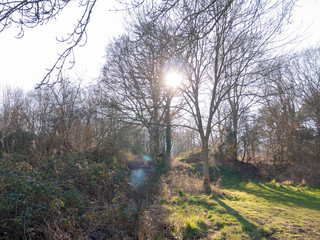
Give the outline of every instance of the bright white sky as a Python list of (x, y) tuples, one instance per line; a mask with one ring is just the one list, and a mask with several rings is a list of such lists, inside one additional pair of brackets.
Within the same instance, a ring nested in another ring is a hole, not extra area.
[[(61, 53), (65, 48), (63, 45), (56, 42), (56, 36), (64, 36), (71, 31), (76, 19), (76, 7), (70, 5), (58, 17), (56, 21), (52, 21), (45, 25), (32, 29), (26, 29), (25, 36), (21, 39), (15, 39), (18, 29), (11, 28), (6, 30), (0, 34), (0, 88), (7, 86), (24, 88), (26, 90), (30, 90), (34, 88), (35, 84), (40, 82), (46, 73), (46, 68), (51, 67), (57, 58), (59, 52)], [(72, 78), (80, 78), (88, 82), (97, 78), (104, 63), (105, 48), (109, 40), (123, 31), (122, 22), (123, 16), (123, 12), (118, 12), (110, 11), (115, 4), (115, 0), (99, 0), (95, 6), (93, 14), (88, 30), (88, 43), (83, 47), (75, 49), (76, 64), (74, 68), (65, 73)], [(293, 18), (293, 22), (290, 28), (294, 31), (304, 32), (301, 28), (305, 29), (310, 26), (308, 30), (303, 34), (305, 40), (299, 44), (299, 49), (304, 47), (313, 46), (320, 42), (320, 1), (316, 0), (300, 0), (299, 5), (302, 7), (296, 9)]]
[[(57, 59), (59, 53), (63, 52), (67, 46), (56, 42), (56, 37), (67, 36), (67, 32), (72, 32), (73, 26), (76, 22), (77, 16), (77, 5), (71, 2), (56, 19), (43, 26), (39, 26), (34, 29), (26, 29), (24, 37), (20, 39), (15, 38), (20, 29), (9, 28), (0, 34), (0, 88), (5, 86), (20, 87), (26, 90), (30, 90), (34, 88), (35, 84), (40, 82), (46, 73), (46, 69), (51, 67)], [(99, 0), (94, 8), (92, 17), (88, 27), (88, 39), (87, 44), (83, 47), (76, 47), (75, 52), (76, 64), (72, 70), (66, 70), (65, 74), (73, 78), (81, 78), (87, 82), (93, 80), (99, 76), (100, 70), (104, 62), (105, 48), (109, 40), (123, 31), (122, 24), (123, 12), (110, 11), (115, 5), (115, 0)]]

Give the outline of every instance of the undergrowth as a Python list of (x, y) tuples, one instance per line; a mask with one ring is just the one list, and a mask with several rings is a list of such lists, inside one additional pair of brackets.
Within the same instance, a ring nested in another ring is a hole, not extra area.
[(156, 202), (146, 211), (142, 224), (143, 239), (320, 239), (320, 190), (302, 185), (294, 185), (290, 182), (279, 183), (275, 181), (267, 182), (256, 181), (244, 176), (240, 173), (234, 171), (228, 166), (223, 165), (219, 166), (220, 172), (216, 172), (216, 176), (212, 181), (212, 187), (213, 192), (210, 196), (203, 194), (203, 189), (201, 175), (201, 164), (193, 162), (187, 163), (182, 158), (173, 162), (171, 172), (161, 177), (161, 192)]
[[(203, 195), (202, 167), (198, 160), (189, 161), (187, 156), (173, 162), (170, 171), (162, 167), (154, 169), (141, 189), (133, 189), (130, 183), (130, 166), (145, 164), (120, 160), (118, 157), (106, 160), (96, 159), (77, 153), (64, 157), (60, 156), (50, 157), (35, 165), (31, 165), (26, 159), (21, 159), (19, 155), (9, 154), (0, 159), (0, 239), (147, 239), (320, 239), (320, 190), (306, 186), (306, 184), (295, 185), (289, 181), (282, 182), (272, 181), (265, 182), (256, 180), (224, 164), (218, 165), (219, 171), (210, 170), (212, 178), (212, 195)], [(192, 153), (194, 157), (198, 157), (199, 153)], [(125, 157), (132, 160), (133, 156)]]
[(79, 153), (75, 153), (67, 156), (55, 156), (44, 159), (41, 163), (32, 166), (26, 160), (15, 154), (9, 154), (0, 159), (0, 239), (96, 239), (99, 231), (100, 239), (111, 238), (118, 239), (125, 236), (134, 237), (138, 212), (138, 205), (132, 198), (133, 190), (130, 184), (130, 171), (125, 161), (120, 161), (117, 157), (102, 160), (94, 159)]

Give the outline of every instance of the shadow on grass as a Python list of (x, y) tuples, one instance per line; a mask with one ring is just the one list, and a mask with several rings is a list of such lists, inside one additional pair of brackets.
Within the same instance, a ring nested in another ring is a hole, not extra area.
[(240, 223), (242, 225), (242, 229), (243, 231), (248, 233), (251, 239), (261, 239), (261, 237), (268, 237), (270, 234), (264, 230), (260, 228), (256, 225), (252, 223), (247, 220), (242, 216), (235, 210), (219, 199), (217, 198), (216, 200), (228, 213), (229, 214), (235, 217)]
[(208, 202), (204, 200), (200, 200), (190, 199), (188, 200), (188, 204), (196, 206), (200, 206), (207, 210), (208, 211), (210, 211), (215, 210), (215, 209), (217, 205), (216, 203), (208, 203)]
[[(262, 228), (260, 228), (256, 225), (248, 221), (235, 210), (229, 206), (220, 199), (218, 197), (214, 197), (215, 203), (208, 202), (199, 200), (188, 200), (188, 204), (203, 208), (209, 211), (215, 212), (219, 213), (223, 215), (226, 214), (235, 217), (241, 225), (242, 231), (247, 233), (250, 237), (250, 239), (260, 239), (263, 237), (267, 237), (271, 235)], [(207, 227), (204, 222), (202, 225), (198, 223), (197, 226), (187, 226), (184, 236), (187, 239), (197, 239), (206, 236), (207, 232)], [(220, 205), (224, 211), (219, 210)], [(218, 226), (219, 228), (224, 225), (222, 222), (221, 226)]]
[[(232, 189), (245, 192), (259, 197), (263, 198), (269, 202), (282, 204), (287, 206), (291, 206), (293, 205), (314, 210), (320, 210), (320, 197), (315, 196), (308, 193), (310, 191), (314, 191), (310, 188), (296, 187), (288, 185), (284, 185), (271, 183), (263, 183), (256, 181), (252, 181), (252, 185), (248, 184), (250, 181), (248, 178), (243, 178), (240, 173), (235, 173), (231, 170), (226, 167), (221, 167), (221, 172), (222, 180), (221, 189)], [(314, 189), (315, 192), (318, 192), (318, 196), (320, 196), (320, 189)]]
[(282, 185), (278, 186), (274, 184), (270, 183), (265, 183), (267, 184), (262, 183), (252, 182), (252, 187), (248, 186), (248, 182), (239, 182), (232, 186), (228, 185), (222, 187), (228, 189), (235, 189), (241, 191), (263, 198), (268, 201), (273, 203), (277, 203), (288, 206), (292, 206), (293, 205), (314, 210), (320, 210), (320, 198), (311, 195), (306, 192), (304, 192), (303, 188), (293, 188), (290, 186), (284, 186)]
[(254, 185), (247, 185), (251, 181), (247, 178), (244, 178), (241, 174), (233, 172), (232, 169), (222, 165), (220, 174), (222, 178), (222, 189), (232, 189), (241, 191), (263, 198), (268, 201), (272, 203), (277, 203), (289, 206), (293, 205), (314, 210), (320, 210), (320, 189), (314, 189), (314, 192), (317, 192), (318, 197), (314, 195), (309, 194), (310, 191), (313, 191), (312, 188), (296, 187), (288, 185), (284, 185), (271, 183), (263, 183), (256, 181), (251, 182)]
[(296, 190), (286, 186), (281, 186), (279, 187), (272, 184), (264, 184), (258, 183), (257, 186), (262, 189), (262, 192), (250, 189), (247, 190), (248, 192), (253, 194), (257, 196), (259, 196), (259, 195), (269, 201), (277, 202), (282, 204), (289, 205), (288, 203), (294, 204), (295, 205), (301, 207), (317, 210), (320, 210), (320, 198), (318, 198), (307, 193), (302, 190), (299, 190), (299, 188)]

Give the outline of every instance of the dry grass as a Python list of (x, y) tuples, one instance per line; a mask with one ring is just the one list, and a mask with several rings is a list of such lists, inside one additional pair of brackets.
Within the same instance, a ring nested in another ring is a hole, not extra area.
[(320, 167), (320, 163), (306, 161), (302, 163), (294, 163), (290, 165), (289, 166), (286, 170), (280, 173), (279, 174), (278, 180), (281, 182), (289, 181), (293, 184), (299, 184), (311, 186), (318, 187), (320, 186), (320, 176), (319, 171)]
[(201, 178), (198, 174), (194, 175), (193, 170), (194, 170), (191, 165), (180, 161), (175, 160), (172, 164), (172, 168), (170, 172), (170, 174), (166, 181), (167, 184), (170, 185), (171, 191), (175, 192), (175, 191), (179, 190), (185, 193), (187, 193), (198, 194), (203, 192), (203, 182)]
[(140, 219), (140, 224), (138, 234), (138, 239), (140, 240), (157, 239), (155, 238), (165, 239), (169, 237), (170, 237), (170, 227), (167, 221), (168, 212), (165, 207), (164, 207), (159, 204), (154, 204), (150, 206), (141, 214)]
[[(158, 199), (144, 211), (140, 218), (139, 239), (183, 239), (183, 233), (189, 228), (193, 227), (192, 223), (189, 221), (187, 216), (183, 218), (173, 218), (172, 210), (166, 206), (174, 205), (181, 199), (187, 198), (187, 195), (199, 195), (203, 194), (203, 182), (201, 176), (198, 175), (190, 164), (176, 160), (173, 160), (170, 171), (166, 174), (161, 176), (159, 183), (159, 192)], [(217, 185), (211, 185), (215, 192), (219, 192)], [(201, 222), (203, 220), (201, 216), (201, 219), (193, 219), (197, 222)]]

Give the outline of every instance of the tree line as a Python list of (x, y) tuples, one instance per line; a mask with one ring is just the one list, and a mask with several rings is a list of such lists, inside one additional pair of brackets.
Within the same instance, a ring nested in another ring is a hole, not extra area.
[[(90, 86), (83, 86), (81, 80), (71, 79), (62, 74), (66, 59), (85, 37), (91, 14), (97, 0), (82, 1), (78, 2), (84, 10), (82, 18), (75, 27), (74, 33), (69, 36), (70, 44), (35, 90), (27, 92), (17, 89), (3, 89), (1, 93), (0, 118), (0, 179), (1, 183), (0, 226), (4, 235), (15, 237), (49, 238), (66, 233), (69, 238), (94, 232), (103, 221), (116, 228), (112, 234), (126, 234), (132, 237), (135, 225), (131, 223), (138, 213), (138, 208), (131, 195), (135, 194), (130, 186), (130, 164), (143, 161), (142, 154), (152, 161), (153, 166), (170, 166), (170, 160), (181, 153), (196, 148), (200, 149), (203, 168), (204, 191), (209, 194), (211, 190), (210, 162), (221, 161), (232, 163), (245, 162), (267, 167), (273, 177), (304, 180), (309, 184), (319, 185), (320, 147), (320, 47), (309, 48), (295, 53), (285, 54), (282, 48), (292, 40), (281, 38), (289, 21), (295, 2), (287, 0), (278, 1), (212, 0), (199, 1), (179, 0), (154, 1), (150, 0), (134, 1), (126, 6), (127, 14), (126, 31), (108, 44), (104, 64), (98, 81)], [(0, 4), (0, 33), (10, 26), (28, 27), (33, 28), (54, 18), (70, 1), (5, 1)], [(166, 83), (166, 75), (173, 72), (180, 82), (175, 88)], [(58, 71), (58, 78), (52, 81), (48, 79), (54, 69)], [(107, 213), (101, 217), (101, 209)]]
[[(171, 137), (182, 139), (180, 135), (193, 136), (184, 138), (188, 146), (201, 146), (202, 152), (205, 191), (210, 193), (209, 162), (212, 155), (216, 158), (246, 161), (268, 161), (275, 165), (284, 167), (288, 164), (306, 158), (316, 161), (319, 156), (319, 125), (317, 105), (317, 62), (318, 52), (316, 48), (292, 55), (275, 54), (287, 41), (281, 41), (281, 33), (289, 20), (295, 1), (233, 1), (145, 1), (132, 4), (128, 13), (127, 31), (107, 45), (106, 60), (97, 86), (85, 90), (62, 78), (61, 82), (55, 88), (41, 89), (23, 98), (30, 100), (11, 101), (9, 95), (15, 98), (24, 94), (10, 93), (4, 94), (2, 149), (13, 147), (5, 139), (14, 132), (21, 129), (35, 134), (51, 146), (42, 147), (44, 152), (56, 151), (63, 153), (76, 149), (80, 151), (97, 151), (100, 147), (112, 145), (112, 148), (136, 148), (136, 152), (147, 152), (158, 165), (164, 158), (167, 165), (172, 151), (176, 153), (185, 148)], [(168, 71), (177, 71), (184, 78), (178, 89), (170, 89), (165, 83), (165, 76)], [(26, 101), (30, 104), (20, 108), (13, 105)], [(132, 144), (137, 139), (141, 139), (139, 144)], [(14, 109), (19, 113), (8, 113)], [(16, 22), (22, 27), (26, 24)], [(7, 124), (16, 126), (7, 128)], [(23, 113), (25, 117), (16, 116)], [(32, 5), (31, 10), (37, 9)]]

